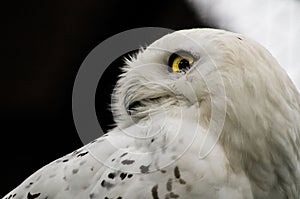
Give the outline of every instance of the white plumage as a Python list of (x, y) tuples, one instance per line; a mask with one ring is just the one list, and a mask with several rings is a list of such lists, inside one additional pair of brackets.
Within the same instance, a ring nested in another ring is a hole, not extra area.
[(300, 131), (300, 97), (295, 87), (285, 72), (265, 49), (255, 42), (235, 33), (211, 29), (192, 29), (179, 31), (165, 36), (139, 52), (136, 56), (126, 62), (126, 66), (113, 95), (112, 108), (117, 126), (106, 135), (64, 157), (53, 162), (39, 170), (4, 198), (25, 199), (76, 199), (89, 198), (94, 199), (187, 198), (216, 199), (234, 198), (253, 199), (298, 199), (300, 195), (299, 135)]
[(187, 0), (202, 20), (208, 20), (215, 24), (219, 28), (228, 30), (240, 33), (257, 41), (269, 50), (287, 72), (300, 91), (300, 69), (299, 65), (300, 59), (299, 53), (300, 49), (300, 39), (298, 35), (300, 34), (300, 25), (299, 21), (300, 17), (300, 0), (267, 0), (263, 1), (259, 0), (244, 0), (240, 1), (232, 0)]

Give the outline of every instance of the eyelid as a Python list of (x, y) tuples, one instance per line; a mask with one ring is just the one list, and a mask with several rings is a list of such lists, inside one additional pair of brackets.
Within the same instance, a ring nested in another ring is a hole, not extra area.
[(180, 49), (181, 50), (175, 50), (174, 53), (179, 55), (184, 56), (184, 55), (192, 57), (194, 60), (195, 61), (199, 59), (199, 57), (192, 52), (188, 50), (184, 50)]

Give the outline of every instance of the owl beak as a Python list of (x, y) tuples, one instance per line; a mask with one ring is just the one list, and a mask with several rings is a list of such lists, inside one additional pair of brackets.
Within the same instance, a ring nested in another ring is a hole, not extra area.
[(166, 96), (152, 97), (138, 100), (130, 102), (129, 102), (127, 106), (126, 105), (128, 103), (125, 103), (125, 104), (126, 111), (128, 115), (132, 115), (133, 112), (136, 111), (137, 108), (142, 107), (146, 107), (150, 105), (148, 104), (156, 104), (160, 105), (167, 99), (171, 97), (170, 95), (164, 95)]

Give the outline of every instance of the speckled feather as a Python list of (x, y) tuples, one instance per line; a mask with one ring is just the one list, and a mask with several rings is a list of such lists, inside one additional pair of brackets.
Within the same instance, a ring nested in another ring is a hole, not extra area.
[[(178, 198), (225, 199), (229, 198), (240, 199), (300, 199), (300, 95), (287, 75), (270, 53), (257, 43), (239, 34), (213, 29), (193, 29), (179, 31), (165, 36), (152, 44), (127, 61), (122, 74), (113, 94), (112, 109), (116, 126), (111, 132), (76, 151), (47, 165), (35, 173), (3, 199), (80, 199), (84, 198), (97, 199), (167, 199)], [(168, 58), (175, 52), (184, 52), (190, 55), (194, 60), (191, 66), (182, 71), (172, 72), (168, 65)]]
[[(204, 130), (194, 124), (188, 123), (180, 127), (184, 130), (178, 132), (179, 123), (178, 119), (168, 119), (168, 125), (164, 127), (164, 133), (152, 136), (147, 139), (140, 140), (136, 140), (124, 135), (122, 131), (114, 130), (105, 136), (96, 140), (84, 147), (51, 163), (35, 173), (13, 191), (4, 198), (27, 199), (36, 198), (59, 199), (70, 198), (79, 199), (83, 198), (100, 199), (108, 198), (119, 199), (151, 198), (155, 199), (162, 198), (214, 198), (218, 199), (227, 198), (229, 194), (235, 198), (251, 198), (250, 185), (243, 172), (237, 174), (232, 172), (222, 149), (217, 145), (210, 155), (203, 160), (199, 159), (199, 142), (203, 140), (205, 134)], [(192, 141), (195, 132), (198, 140), (192, 144), (182, 157), (176, 157), (176, 155), (182, 155), (183, 148)], [(136, 128), (131, 127), (124, 130), (135, 135), (139, 134), (144, 135), (148, 130), (136, 132)], [(156, 123), (155, 129), (161, 128), (160, 123)], [(183, 136), (176, 135), (176, 139), (174, 141), (174, 132)], [(166, 143), (171, 144), (165, 150), (164, 148)], [(138, 151), (145, 155), (137, 155)], [(246, 197), (242, 196), (247, 193)], [(222, 194), (226, 191), (226, 195)]]

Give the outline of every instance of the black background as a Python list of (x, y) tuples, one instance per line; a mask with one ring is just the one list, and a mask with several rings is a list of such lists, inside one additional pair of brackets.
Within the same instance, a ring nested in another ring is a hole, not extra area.
[[(185, 1), (168, 0), (162, 1), (155, 0), (149, 1), (98, 1), (94, 0), (84, 1), (69, 1), (65, 0), (59, 1), (49, 1), (21, 2), (14, 1), (1, 5), (2, 36), (1, 45), (0, 107), (1, 113), (1, 152), (0, 197), (22, 182), (25, 178), (44, 165), (82, 146), (81, 142), (76, 132), (72, 115), (72, 89), (76, 74), (85, 57), (97, 44), (115, 34), (133, 28), (150, 26), (170, 28), (175, 30), (198, 27), (214, 27), (206, 21), (200, 21), (194, 12)], [(108, 70), (100, 80), (96, 104), (98, 115), (102, 128), (106, 131), (112, 123), (112, 118), (108, 110), (111, 90), (115, 83), (122, 62), (118, 59)]]

